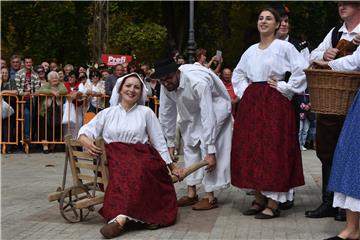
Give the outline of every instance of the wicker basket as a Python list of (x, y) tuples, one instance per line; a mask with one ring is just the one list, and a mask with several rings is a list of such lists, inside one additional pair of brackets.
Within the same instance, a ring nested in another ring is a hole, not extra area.
[(305, 71), (307, 78), (309, 92), (310, 96), (311, 106), (313, 112), (325, 114), (346, 115), (349, 108), (357, 91), (360, 87), (360, 72), (348, 71), (348, 72), (328, 70), (318, 69), (307, 69)]

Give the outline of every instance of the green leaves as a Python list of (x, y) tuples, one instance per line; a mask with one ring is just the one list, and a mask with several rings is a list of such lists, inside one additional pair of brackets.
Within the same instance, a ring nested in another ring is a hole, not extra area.
[(140, 24), (130, 23), (123, 26), (123, 28), (112, 37), (110, 43), (112, 53), (127, 54), (134, 54), (138, 56), (138, 60), (141, 61), (151, 62), (160, 57), (162, 53), (162, 48), (165, 43), (167, 35), (167, 29), (155, 23), (144, 23)]
[[(78, 64), (86, 60), (80, 51), (75, 50), (78, 48), (87, 48), (87, 46), (83, 46), (81, 39), (84, 36), (79, 36), (79, 25), (76, 23), (84, 16), (79, 15), (80, 13), (75, 11), (75, 7), (74, 2), (68, 1), (63, 2), (57, 1), (47, 2), (41, 1), (35, 2), (6, 2), (2, 3), (2, 12), (8, 14), (2, 15), (2, 19), (7, 23), (2, 30), (2, 46), (9, 50), (3, 54), (8, 60), (12, 54), (17, 53), (23, 56), (27, 55), (32, 56), (35, 64), (39, 64), (45, 60), (49, 61), (56, 60), (60, 63), (68, 62)], [(83, 2), (84, 9), (89, 3)]]

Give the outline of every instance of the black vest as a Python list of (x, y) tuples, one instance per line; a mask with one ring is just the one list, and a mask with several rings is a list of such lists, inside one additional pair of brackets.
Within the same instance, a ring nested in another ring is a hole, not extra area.
[[(288, 42), (290, 43), (300, 52), (307, 47), (308, 47), (308, 42), (306, 41), (301, 42), (295, 38), (289, 35)], [(287, 71), (286, 73), (285, 71), (285, 76), (284, 78), (285, 82), (289, 82), (288, 81), (291, 75), (291, 72)]]
[(343, 32), (339, 32), (338, 30), (340, 29), (340, 26), (337, 26), (333, 29), (332, 34), (331, 40), (332, 44), (332, 47), (335, 48), (341, 37)]
[(308, 42), (306, 41), (301, 42), (297, 39), (291, 36), (289, 36), (288, 42), (289, 42), (294, 45), (295, 48), (300, 52), (307, 47), (308, 47)]
[(333, 29), (332, 34), (331, 40), (332, 44), (332, 47), (335, 48), (336, 48), (337, 45), (340, 40), (343, 33), (343, 32), (340, 31), (339, 33), (339, 30), (341, 26), (337, 26)]

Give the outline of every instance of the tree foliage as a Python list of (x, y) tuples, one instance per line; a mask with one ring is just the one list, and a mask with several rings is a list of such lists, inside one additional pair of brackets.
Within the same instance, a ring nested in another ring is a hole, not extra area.
[(162, 56), (164, 53), (164, 45), (166, 44), (167, 36), (167, 29), (163, 26), (160, 25), (160, 20), (159, 15), (161, 15), (159, 7), (160, 6), (159, 2), (110, 2), (110, 27), (109, 46), (108, 53), (129, 54), (137, 56), (137, 61), (144, 62), (151, 62)]
[(88, 2), (47, 2), (37, 1), (35, 2), (3, 2), (1, 5), (2, 14), (1, 39), (2, 49), (7, 51), (2, 51), (3, 56), (8, 57), (14, 53), (32, 56), (36, 62), (55, 59), (60, 62), (82, 63), (87, 61), (87, 46), (83, 45), (86, 38), (86, 33), (82, 29), (84, 24), (88, 24), (85, 13)]
[[(1, 53), (3, 58), (9, 59), (10, 55), (15, 53), (32, 56), (37, 63), (41, 61), (55, 59), (61, 63), (69, 63), (78, 64), (91, 62), (92, 36), (94, 32), (93, 19), (94, 13), (93, 2), (87, 1), (6, 1), (1, 3)], [(189, 12), (189, 2), (185, 1), (109, 1), (109, 46), (106, 53), (135, 54), (139, 61), (146, 61), (151, 62), (160, 57), (168, 55), (174, 48), (186, 53), (188, 34)], [(258, 41), (259, 36), (256, 25), (259, 10), (263, 7), (281, 3), (277, 2), (218, 1), (195, 1), (195, 39), (197, 46), (207, 49), (209, 58), (213, 56), (218, 48), (222, 50), (226, 66), (235, 67), (242, 53), (252, 44)], [(300, 2), (290, 1), (286, 3), (290, 10), (291, 33), (303, 40), (308, 40), (311, 49), (315, 48), (322, 40), (328, 31), (339, 22), (336, 3), (332, 2), (323, 2), (311, 1)]]
[(130, 23), (125, 25), (120, 31), (113, 35), (110, 43), (112, 51), (113, 52), (136, 55), (139, 61), (151, 62), (163, 56), (163, 46), (165, 42), (167, 35), (166, 28), (159, 25), (155, 23), (146, 23), (140, 24)]

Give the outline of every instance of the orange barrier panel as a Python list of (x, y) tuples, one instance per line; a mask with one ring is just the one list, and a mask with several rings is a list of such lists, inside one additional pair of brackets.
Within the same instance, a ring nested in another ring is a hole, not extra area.
[[(9, 107), (8, 108), (5, 117), (2, 112), (1, 110), (0, 115), (1, 122), (0, 129), (0, 142), (2, 147), (1, 149), (1, 153), (5, 154), (6, 152), (7, 145), (17, 145), (18, 143), (18, 133), (19, 135), (18, 128), (18, 119), (19, 113), (18, 96), (13, 94), (1, 94), (0, 105), (2, 110), (3, 108), (3, 101), (5, 101)], [(13, 110), (13, 114), (11, 114), (11, 109)]]
[[(151, 97), (148, 97), (146, 104), (146, 106), (150, 107), (153, 107), (153, 110), (156, 115), (157, 116), (158, 116), (159, 110), (159, 105), (160, 103), (159, 98), (158, 98), (155, 96)], [(152, 106), (151, 105), (152, 102)]]

